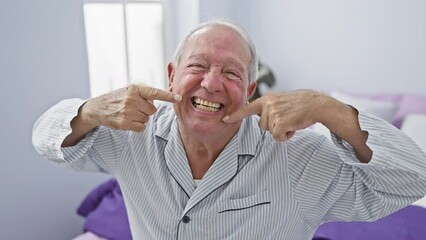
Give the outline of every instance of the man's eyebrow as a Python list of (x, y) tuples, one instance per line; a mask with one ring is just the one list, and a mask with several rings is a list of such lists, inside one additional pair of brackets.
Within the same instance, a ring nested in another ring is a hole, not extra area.
[(230, 66), (231, 65), (235, 66), (239, 72), (240, 71), (242, 73), (244, 72), (244, 68), (245, 69), (243, 64), (238, 61), (234, 59), (230, 59), (226, 61), (227, 66), (229, 62)]

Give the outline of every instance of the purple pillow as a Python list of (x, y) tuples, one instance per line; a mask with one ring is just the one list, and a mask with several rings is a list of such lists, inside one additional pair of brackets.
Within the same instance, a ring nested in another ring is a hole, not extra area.
[(128, 218), (123, 197), (119, 186), (117, 180), (111, 179), (103, 183), (91, 191), (82, 202), (78, 208), (77, 213), (85, 218), (84, 231), (89, 231), (101, 237), (111, 240), (131, 240), (132, 238), (129, 225)]

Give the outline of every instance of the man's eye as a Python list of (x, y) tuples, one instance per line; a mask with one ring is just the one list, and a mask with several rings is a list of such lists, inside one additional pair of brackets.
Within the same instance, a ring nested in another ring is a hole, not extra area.
[(237, 73), (230, 71), (226, 71), (228, 72), (225, 72), (226, 77), (233, 80), (241, 80), (241, 79)]
[(203, 65), (199, 64), (192, 64), (188, 66), (188, 68), (194, 71), (203, 71), (207, 68)]

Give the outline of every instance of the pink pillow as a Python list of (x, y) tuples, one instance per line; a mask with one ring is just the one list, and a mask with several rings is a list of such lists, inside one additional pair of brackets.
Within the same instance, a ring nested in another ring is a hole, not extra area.
[(393, 102), (381, 100), (377, 100), (370, 97), (357, 97), (339, 92), (333, 92), (329, 95), (347, 104), (351, 105), (359, 110), (369, 113), (373, 114), (389, 122), (389, 123), (393, 123), (396, 113), (398, 109), (398, 104)]
[(426, 114), (426, 96), (417, 95), (413, 94), (403, 94), (401, 99), (399, 103), (399, 108), (395, 115), (394, 124), (396, 127), (400, 128), (405, 117), (409, 114), (415, 113), (419, 113)]
[(426, 96), (416, 94), (406, 93), (383, 93), (381, 94), (370, 95), (366, 94), (350, 94), (350, 95), (364, 98), (369, 99), (389, 102), (398, 105), (398, 108), (396, 112), (392, 123), (398, 128), (400, 128), (403, 122), (405, 117), (409, 114), (415, 113), (419, 113), (426, 114)]

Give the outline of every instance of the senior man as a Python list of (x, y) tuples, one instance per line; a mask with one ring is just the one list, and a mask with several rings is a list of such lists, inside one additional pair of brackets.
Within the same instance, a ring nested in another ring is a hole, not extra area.
[[(52, 107), (34, 124), (33, 143), (38, 152), (54, 163), (78, 170), (108, 172), (119, 180), (126, 203), (133, 239), (310, 239), (319, 225), (327, 221), (371, 221), (391, 213), (423, 197), (426, 191), (426, 156), (409, 138), (381, 119), (357, 110), (321, 93), (306, 90), (286, 93), (270, 93), (248, 104), (248, 98), (256, 87), (257, 59), (255, 47), (248, 34), (238, 25), (220, 19), (204, 23), (191, 32), (178, 47), (172, 61), (168, 66), (169, 92), (140, 85), (132, 85), (86, 101), (78, 99), (65, 100)], [(305, 128), (319, 121), (332, 131), (332, 140)]]

